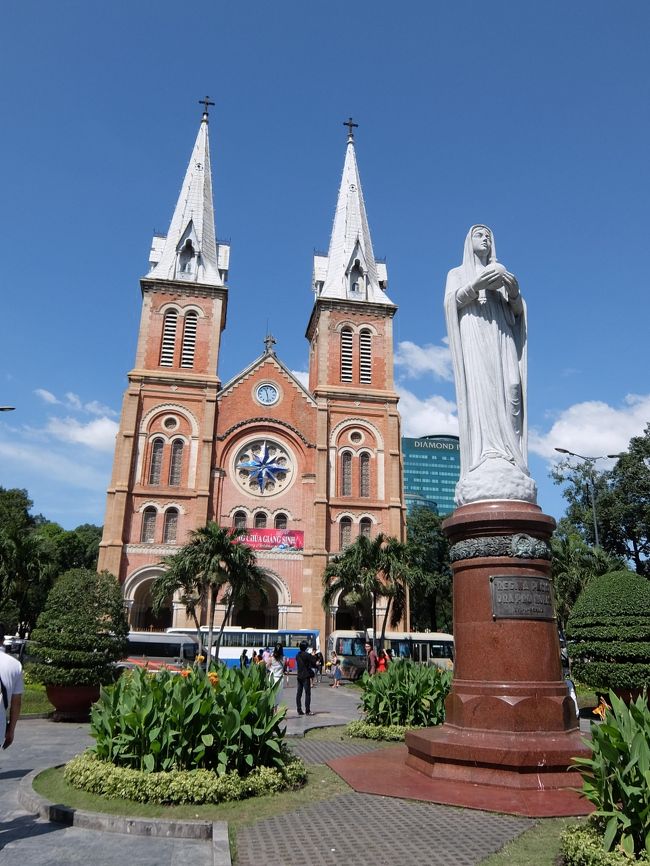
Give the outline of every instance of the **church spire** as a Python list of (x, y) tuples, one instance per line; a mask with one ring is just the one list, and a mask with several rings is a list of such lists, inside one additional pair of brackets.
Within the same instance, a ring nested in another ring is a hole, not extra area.
[(385, 292), (387, 282), (386, 265), (375, 260), (356, 158), (354, 142), (354, 129), (358, 125), (350, 118), (343, 123), (348, 129), (346, 153), (328, 255), (316, 255), (314, 259), (314, 288), (318, 297), (368, 301), (378, 303), (392, 303)]
[(223, 287), (228, 265), (228, 247), (220, 249), (217, 244), (215, 231), (208, 129), (208, 107), (213, 104), (207, 97), (199, 102), (205, 106), (196, 140), (168, 232), (166, 237), (154, 236), (150, 258), (151, 269), (148, 276), (168, 280), (180, 280)]

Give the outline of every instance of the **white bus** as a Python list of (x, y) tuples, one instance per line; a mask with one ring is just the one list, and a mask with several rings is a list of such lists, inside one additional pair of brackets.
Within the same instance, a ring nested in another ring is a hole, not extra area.
[[(384, 643), (384, 647), (391, 652), (393, 659), (411, 659), (419, 663), (437, 666), (446, 670), (453, 670), (454, 644), (452, 634), (430, 632), (386, 632)], [(362, 631), (333, 631), (328, 638), (328, 659), (335, 651), (340, 660), (343, 676), (353, 679), (358, 678), (366, 667), (365, 643), (368, 638), (372, 643), (373, 629)]]
[[(316, 652), (320, 651), (320, 634), (318, 629), (263, 629), (226, 626), (223, 633), (218, 659), (230, 667), (238, 667), (243, 650), (247, 648), (249, 660), (252, 656), (252, 652), (262, 649), (272, 649), (278, 643), (282, 644), (284, 656), (288, 663), (289, 670), (295, 670), (295, 658), (299, 650), (300, 643), (304, 641)], [(167, 628), (167, 634), (182, 634), (196, 637), (196, 628)], [(208, 626), (201, 626), (202, 640), (207, 643)], [(217, 638), (219, 630), (216, 626), (213, 631), (213, 642)]]

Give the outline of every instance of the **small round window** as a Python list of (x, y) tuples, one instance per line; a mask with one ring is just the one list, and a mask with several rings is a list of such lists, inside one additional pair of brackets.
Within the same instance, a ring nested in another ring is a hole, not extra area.
[(175, 430), (178, 426), (178, 421), (175, 417), (171, 416), (167, 416), (163, 422), (163, 426), (168, 430)]
[(360, 443), (363, 439), (363, 435), (359, 430), (355, 430), (350, 433), (349, 438), (352, 443), (356, 444)]

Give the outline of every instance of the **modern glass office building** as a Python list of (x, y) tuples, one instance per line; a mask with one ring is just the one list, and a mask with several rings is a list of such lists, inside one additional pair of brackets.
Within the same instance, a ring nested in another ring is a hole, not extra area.
[(445, 435), (432, 435), (416, 438), (402, 437), (402, 447), (404, 464), (404, 491), (408, 514), (414, 507), (427, 506), (442, 516), (454, 510), (454, 499), (455, 489), (460, 473), (460, 461), (459, 440), (457, 436)]

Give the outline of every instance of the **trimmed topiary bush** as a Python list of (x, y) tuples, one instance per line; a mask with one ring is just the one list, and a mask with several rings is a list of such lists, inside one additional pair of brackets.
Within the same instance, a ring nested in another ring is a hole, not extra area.
[(89, 569), (73, 569), (63, 574), (53, 585), (30, 641), (29, 652), (38, 660), (31, 666), (31, 675), (46, 686), (98, 686), (114, 680), (115, 662), (124, 657), (127, 646), (128, 625), (125, 616), (123, 599), (119, 583), (115, 577), (107, 572), (99, 574)]
[(568, 619), (567, 630), (573, 678), (597, 690), (606, 692), (610, 689), (623, 690), (640, 690), (650, 682), (650, 580), (628, 571), (618, 571), (594, 578), (579, 596)]
[(303, 763), (295, 758), (283, 768), (257, 767), (244, 777), (234, 770), (222, 776), (206, 769), (184, 770), (175, 770), (167, 772), (148, 772), (117, 766), (101, 760), (90, 751), (76, 757), (65, 766), (64, 779), (73, 787), (108, 798), (121, 798), (143, 803), (170, 805), (215, 803), (239, 800), (303, 787), (307, 780), (307, 772)]

